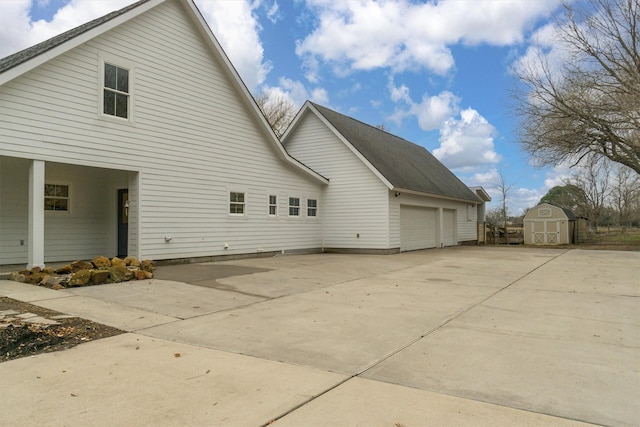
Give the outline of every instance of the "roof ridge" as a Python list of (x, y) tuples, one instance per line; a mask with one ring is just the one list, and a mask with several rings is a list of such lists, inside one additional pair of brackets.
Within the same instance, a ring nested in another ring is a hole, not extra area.
[(320, 108), (331, 112), (335, 114), (340, 115), (346, 118), (357, 122), (361, 124), (369, 127), (377, 131), (385, 133), (395, 138), (408, 143), (424, 149), (426, 150), (426, 148), (410, 141), (402, 137), (385, 130), (379, 128), (354, 117), (344, 114), (321, 105), (310, 101), (308, 102), (315, 107), (320, 107)]
[(393, 187), (442, 197), (446, 197), (478, 203), (482, 200), (425, 147), (351, 117), (309, 101), (312, 107), (357, 151), (361, 154), (374, 169)]

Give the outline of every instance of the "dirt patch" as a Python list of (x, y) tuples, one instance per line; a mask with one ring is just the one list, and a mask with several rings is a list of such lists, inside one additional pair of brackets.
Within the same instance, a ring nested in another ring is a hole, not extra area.
[(71, 348), (79, 344), (124, 333), (124, 331), (77, 317), (66, 316), (61, 313), (43, 308), (27, 303), (4, 297), (0, 297), (0, 362), (38, 354), (57, 351)]

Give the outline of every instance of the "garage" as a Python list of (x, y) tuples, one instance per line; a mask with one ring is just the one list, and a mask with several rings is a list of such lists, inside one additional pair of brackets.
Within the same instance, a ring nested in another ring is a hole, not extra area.
[(457, 242), (455, 237), (456, 231), (456, 211), (449, 209), (443, 209), (443, 236), (442, 241), (444, 246), (454, 246)]
[(400, 205), (400, 212), (401, 244), (401, 251), (407, 251), (437, 247), (437, 209), (420, 207), (416, 206)]

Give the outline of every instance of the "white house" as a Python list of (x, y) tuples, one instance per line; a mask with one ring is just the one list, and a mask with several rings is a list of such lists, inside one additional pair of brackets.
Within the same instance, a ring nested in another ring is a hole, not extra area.
[(322, 248), (322, 191), (329, 181), (286, 153), (192, 0), (144, 0), (0, 60), (0, 264), (26, 264), (33, 266), (60, 260), (87, 259), (99, 255), (131, 255), (155, 260)]
[(285, 136), (287, 151), (278, 140), (192, 0), (143, 0), (0, 60), (0, 265), (26, 263), (29, 267), (98, 256), (130, 255), (153, 260), (205, 259), (219, 256), (331, 250), (372, 251), (386, 253), (476, 241), (479, 198), (423, 148), (316, 105), (307, 102)]
[(402, 251), (455, 245), (478, 241), (478, 210), (489, 198), (483, 199), (471, 190), (424, 148), (374, 127), (311, 102), (306, 102), (283, 137), (283, 143), (289, 153), (330, 180), (330, 184), (323, 192), (323, 218), (325, 228), (323, 246), (326, 251), (345, 251), (352, 250), (391, 253)]

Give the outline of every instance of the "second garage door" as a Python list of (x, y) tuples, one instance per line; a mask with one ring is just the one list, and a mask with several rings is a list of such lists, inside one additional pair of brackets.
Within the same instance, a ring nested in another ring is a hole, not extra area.
[(436, 247), (437, 231), (437, 210), (435, 209), (404, 205), (400, 207), (401, 251), (408, 251)]

